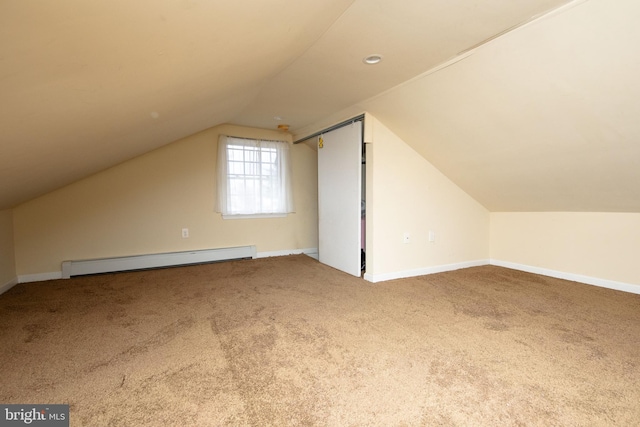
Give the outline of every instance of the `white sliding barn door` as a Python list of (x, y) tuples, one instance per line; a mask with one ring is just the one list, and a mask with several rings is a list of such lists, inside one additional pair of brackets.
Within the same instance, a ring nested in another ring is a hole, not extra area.
[(322, 135), (322, 142), (318, 147), (318, 195), (319, 217), (319, 261), (357, 277), (361, 274), (361, 177), (362, 145), (362, 121), (357, 121)]

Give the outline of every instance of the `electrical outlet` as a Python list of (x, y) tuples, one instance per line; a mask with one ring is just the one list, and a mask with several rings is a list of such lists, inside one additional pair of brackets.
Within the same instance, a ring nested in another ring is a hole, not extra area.
[(189, 236), (189, 229), (187, 228), (183, 228), (182, 231), (182, 238), (188, 238)]
[(403, 235), (403, 243), (407, 244), (408, 243), (410, 242), (410, 236), (408, 232), (405, 232)]
[(429, 231), (428, 236), (428, 241), (431, 242), (435, 242), (435, 232), (433, 231)]

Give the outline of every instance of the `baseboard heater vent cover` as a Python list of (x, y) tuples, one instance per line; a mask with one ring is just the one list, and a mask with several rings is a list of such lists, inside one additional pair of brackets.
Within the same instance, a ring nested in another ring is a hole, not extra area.
[(168, 253), (152, 254), (85, 260), (63, 261), (62, 266), (62, 277), (67, 278), (84, 275), (165, 267), (185, 265), (246, 258), (257, 258), (256, 246), (242, 246), (238, 247), (211, 249)]

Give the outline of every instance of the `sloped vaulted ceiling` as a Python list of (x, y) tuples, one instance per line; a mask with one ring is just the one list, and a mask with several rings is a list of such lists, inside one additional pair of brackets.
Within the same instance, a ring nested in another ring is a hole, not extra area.
[(276, 0), (270, 1), (184, 0), (7, 0), (0, 2), (0, 209), (16, 204), (201, 130), (232, 120), (250, 103), (265, 84), (311, 46), (351, 4), (353, 0)]
[(615, 1), (592, 0), (576, 2), (489, 43), (450, 63), (443, 69), (426, 74), (388, 92), (360, 104), (360, 108), (370, 111), (457, 184), (492, 211), (543, 211), (640, 212), (640, 57), (639, 2), (632, 0)]
[[(243, 1), (179, 0), (94, 1), (74, 0), (8, 0), (0, 3), (0, 209), (6, 208), (193, 133), (224, 122), (274, 129), (280, 115), (294, 132), (342, 111), (370, 111), (489, 210), (607, 210), (640, 212), (638, 166), (638, 87), (637, 21), (640, 11), (634, 0), (488, 0), (481, 2), (462, 0), (247, 0)], [(382, 53), (384, 62), (373, 67), (362, 64), (363, 56)], [(512, 28), (561, 6), (560, 10), (510, 32)], [(488, 43), (483, 41), (507, 33)]]

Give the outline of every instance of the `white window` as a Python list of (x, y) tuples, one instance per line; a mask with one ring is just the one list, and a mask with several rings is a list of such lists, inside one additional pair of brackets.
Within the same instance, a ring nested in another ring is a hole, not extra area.
[(289, 143), (282, 141), (269, 141), (238, 138), (221, 135), (218, 144), (217, 185), (218, 189), (217, 210), (222, 213), (224, 218), (232, 218), (254, 216), (283, 216), (293, 211), (293, 204), (291, 186), (291, 172), (289, 149)]

